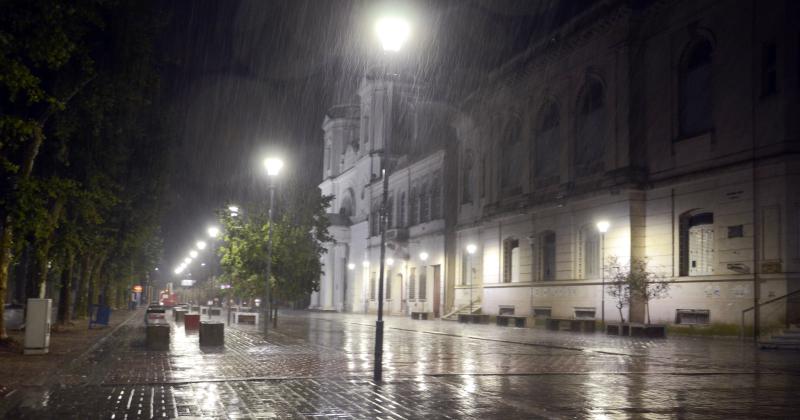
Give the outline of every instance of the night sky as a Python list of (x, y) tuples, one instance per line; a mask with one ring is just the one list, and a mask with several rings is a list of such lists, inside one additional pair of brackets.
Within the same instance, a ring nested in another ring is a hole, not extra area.
[(315, 188), (321, 179), (322, 139), (321, 125), (327, 108), (339, 103), (357, 103), (357, 86), (366, 68), (381, 57), (372, 28), (373, 19), (381, 10), (398, 9), (413, 20), (413, 36), (399, 57), (405, 72), (431, 89), (439, 100), (454, 104), (481, 84), (491, 69), (525, 49), (532, 42), (551, 31), (558, 22), (584, 8), (590, 1), (509, 1), (487, 0), (379, 2), (371, 1), (274, 0), (204, 1), (165, 1), (162, 6), (166, 25), (157, 49), (164, 64), (162, 71), (163, 93), (161, 107), (171, 116), (169, 131), (175, 140), (171, 154), (171, 170), (167, 209), (164, 216), (165, 259), (161, 264), (169, 273), (214, 219), (214, 211), (230, 203), (266, 203), (266, 182), (260, 162), (267, 150), (283, 154), (288, 167), (283, 177), (304, 188)]

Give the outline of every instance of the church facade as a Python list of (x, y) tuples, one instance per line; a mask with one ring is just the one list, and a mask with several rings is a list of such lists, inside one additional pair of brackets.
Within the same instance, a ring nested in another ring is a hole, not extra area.
[[(743, 317), (752, 326), (754, 303), (759, 302), (760, 326), (800, 321), (800, 269), (800, 81), (800, 37), (792, 24), (800, 15), (796, 2), (655, 1), (635, 3), (611, 0), (600, 2), (559, 26), (554, 32), (490, 74), (485, 84), (450, 109), (419, 100), (420, 93), (395, 81), (365, 77), (358, 106), (334, 107), (324, 122), (326, 171), (321, 192), (336, 195), (331, 220), (336, 243), (330, 245), (320, 290), (312, 299), (312, 308), (360, 312), (374, 312), (379, 240), (377, 219), (383, 168), (388, 170), (390, 192), (386, 307), (390, 313), (431, 312), (438, 316), (464, 308), (485, 313), (546, 317), (645, 321), (675, 324), (738, 324)], [(670, 282), (669, 295), (646, 304), (639, 299), (620, 309), (606, 291), (611, 265), (624, 265), (633, 260), (647, 261), (648, 269)], [(405, 117), (425, 114), (426, 124), (409, 124)]]

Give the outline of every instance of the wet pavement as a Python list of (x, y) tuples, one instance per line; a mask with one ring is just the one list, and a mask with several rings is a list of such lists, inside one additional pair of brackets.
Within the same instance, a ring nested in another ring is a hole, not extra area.
[(145, 348), (143, 317), (135, 316), (95, 348), (50, 375), (48, 384), (20, 389), (14, 400), (0, 399), (0, 413), (10, 418), (386, 418), (740, 418), (792, 417), (800, 408), (800, 353), (757, 350), (752, 344), (722, 339), (671, 337), (666, 340), (635, 339), (586, 334), (500, 327), (489, 325), (464, 325), (443, 321), (419, 321), (387, 316), (385, 338), (384, 383), (372, 383), (374, 316), (296, 312), (281, 315), (278, 328), (265, 339), (255, 326), (226, 327), (224, 349), (199, 348), (197, 333), (186, 332), (181, 324), (172, 324), (170, 351), (150, 351)]

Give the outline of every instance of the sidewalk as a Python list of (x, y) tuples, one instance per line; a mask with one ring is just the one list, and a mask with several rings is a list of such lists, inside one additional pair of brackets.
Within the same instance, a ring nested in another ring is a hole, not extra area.
[(95, 326), (91, 329), (88, 328), (88, 320), (77, 320), (72, 324), (65, 326), (55, 325), (51, 328), (49, 353), (42, 355), (25, 355), (21, 353), (24, 346), (24, 331), (9, 331), (9, 337), (13, 338), (19, 345), (19, 349), (8, 349), (0, 350), (0, 405), (5, 398), (12, 398), (20, 388), (42, 386), (46, 385), (58, 377), (58, 372), (77, 359), (95, 345), (108, 336), (118, 327), (134, 316), (143, 316), (143, 309), (135, 311), (121, 310), (113, 311), (108, 326)]

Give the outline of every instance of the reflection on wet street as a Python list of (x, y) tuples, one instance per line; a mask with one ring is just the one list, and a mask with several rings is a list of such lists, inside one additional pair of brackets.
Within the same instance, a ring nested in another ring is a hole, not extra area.
[(49, 387), (22, 389), (14, 400), (0, 402), (0, 410), (9, 418), (162, 418), (185, 417), (237, 418), (536, 418), (749, 418), (790, 415), (800, 408), (800, 362), (794, 353), (761, 351), (737, 341), (672, 337), (666, 340), (648, 340), (481, 325), (464, 325), (441, 321), (418, 321), (389, 317), (386, 322), (384, 384), (372, 383), (373, 316), (297, 312), (281, 316), (279, 327), (265, 339), (255, 326), (226, 326), (224, 348), (199, 348), (197, 332), (185, 332), (182, 324), (171, 323), (170, 351), (147, 351), (141, 317), (134, 317), (95, 349), (52, 375)]

